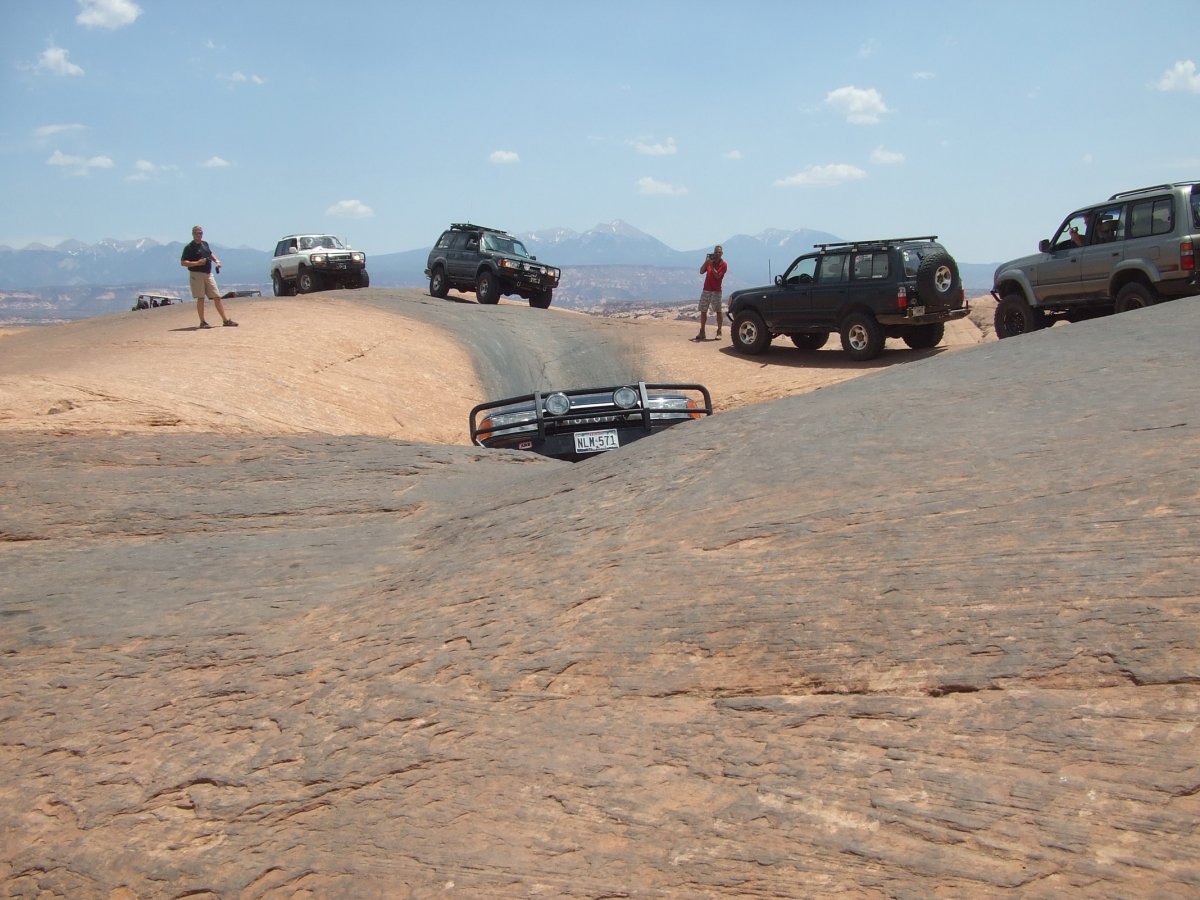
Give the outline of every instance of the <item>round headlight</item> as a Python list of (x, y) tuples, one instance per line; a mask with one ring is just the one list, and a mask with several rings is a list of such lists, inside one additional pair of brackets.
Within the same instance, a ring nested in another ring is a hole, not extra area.
[(562, 416), (566, 414), (570, 411), (571, 405), (569, 400), (565, 394), (561, 393), (554, 393), (545, 398), (544, 406), (547, 413), (556, 416)]
[(624, 386), (616, 390), (613, 395), (613, 401), (619, 408), (626, 409), (631, 409), (637, 406), (639, 401), (639, 392), (633, 388), (628, 386)]

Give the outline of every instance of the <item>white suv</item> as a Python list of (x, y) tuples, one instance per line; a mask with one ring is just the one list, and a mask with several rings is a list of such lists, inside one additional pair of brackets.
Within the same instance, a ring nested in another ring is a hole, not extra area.
[(271, 276), (274, 296), (290, 296), (296, 293), (309, 293), (333, 287), (342, 288), (366, 288), (369, 284), (365, 254), (343, 244), (336, 236), (324, 234), (297, 234), (284, 237), (277, 243), (271, 265)]

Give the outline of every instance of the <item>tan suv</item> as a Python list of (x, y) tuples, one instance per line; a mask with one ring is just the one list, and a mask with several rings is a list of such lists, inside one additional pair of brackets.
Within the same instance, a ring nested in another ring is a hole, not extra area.
[(1003, 263), (995, 272), (992, 294), (998, 301), (994, 320), (996, 336), (1003, 339), (1047, 327), (1059, 319), (1076, 321), (1152, 305), (1161, 301), (1200, 293), (1200, 279), (1196, 264), (1196, 248), (1200, 240), (1200, 182), (1179, 182), (1114, 194), (1105, 202), (1089, 205), (1068, 215), (1050, 240), (1041, 240), (1038, 254)]

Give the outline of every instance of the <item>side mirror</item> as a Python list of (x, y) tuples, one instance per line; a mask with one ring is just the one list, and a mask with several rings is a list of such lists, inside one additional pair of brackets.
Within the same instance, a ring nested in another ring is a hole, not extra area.
[(783, 279), (783, 275), (776, 275), (774, 281), (777, 286), (782, 286), (784, 282)]
[(1039, 243), (1038, 248), (1040, 252), (1045, 253), (1049, 253), (1051, 247), (1049, 239), (1042, 239)]

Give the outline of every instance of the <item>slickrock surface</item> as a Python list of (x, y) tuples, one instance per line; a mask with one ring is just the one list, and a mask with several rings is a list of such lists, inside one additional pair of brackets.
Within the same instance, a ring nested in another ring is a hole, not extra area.
[(0, 893), (21, 896), (814, 896), (1180, 896), (1200, 893), (1200, 566), (1200, 420), (1194, 336), (1200, 332), (1200, 300), (1182, 302), (953, 352), (891, 356), (892, 364), (811, 393), (729, 410), (576, 466), (513, 453), (360, 435), (5, 433), (0, 518), (0, 613), (4, 674), (0, 687)]

